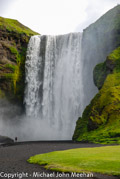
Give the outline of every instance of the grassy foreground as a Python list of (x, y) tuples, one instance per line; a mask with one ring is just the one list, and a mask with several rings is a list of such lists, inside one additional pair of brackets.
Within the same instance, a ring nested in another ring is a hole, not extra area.
[(58, 151), (42, 154), (31, 157), (28, 160), (28, 162), (34, 164), (45, 165), (45, 168), (48, 169), (56, 171), (65, 172), (90, 172), (95, 172), (105, 174), (116, 175), (120, 175), (120, 145), (116, 146), (99, 147), (93, 148), (81, 148), (68, 150), (62, 151)]

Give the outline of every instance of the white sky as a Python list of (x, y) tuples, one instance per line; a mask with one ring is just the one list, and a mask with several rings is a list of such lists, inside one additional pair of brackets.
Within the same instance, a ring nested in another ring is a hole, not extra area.
[(41, 34), (63, 34), (71, 32), (81, 31), (96, 20), (107, 11), (115, 6), (120, 3), (120, 0), (0, 0), (0, 16), (16, 19), (33, 30), (40, 33)]

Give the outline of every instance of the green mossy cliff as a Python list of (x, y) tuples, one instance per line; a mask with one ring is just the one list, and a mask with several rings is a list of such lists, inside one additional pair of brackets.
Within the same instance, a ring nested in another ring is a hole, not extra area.
[(89, 142), (100, 143), (106, 144), (107, 143), (116, 143), (120, 144), (120, 47), (119, 47), (111, 53), (107, 58), (105, 62), (100, 64), (95, 67), (94, 72), (94, 80), (99, 90), (98, 94), (95, 96), (91, 102), (86, 108), (83, 113), (82, 118), (79, 118), (77, 122), (76, 128), (73, 136), (73, 140)]
[(25, 61), (27, 46), (29, 40), (32, 35), (36, 35), (38, 34), (27, 27), (23, 25), (16, 20), (9, 19), (1, 17), (0, 18), (0, 98), (6, 98), (11, 102), (15, 104), (22, 105), (23, 103), (24, 90), (25, 66)]

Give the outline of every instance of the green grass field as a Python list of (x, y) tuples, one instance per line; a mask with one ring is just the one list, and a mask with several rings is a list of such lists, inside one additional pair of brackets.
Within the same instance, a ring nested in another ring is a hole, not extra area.
[(38, 155), (34, 156), (29, 159), (28, 160), (29, 163), (35, 164), (44, 165), (45, 168), (48, 169), (56, 171), (65, 172), (95, 172), (105, 174), (116, 175), (120, 175), (120, 145), (116, 146), (110, 146), (91, 148), (83, 148), (73, 149), (69, 150), (52, 152)]

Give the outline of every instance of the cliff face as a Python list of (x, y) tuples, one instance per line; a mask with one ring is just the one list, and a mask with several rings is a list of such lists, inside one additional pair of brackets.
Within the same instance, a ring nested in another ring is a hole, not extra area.
[(84, 108), (87, 104), (88, 106), (88, 101), (90, 101), (94, 96), (97, 92), (97, 88), (95, 86), (93, 82), (93, 70), (95, 66), (99, 63), (103, 62), (109, 54), (110, 53), (119, 46), (120, 46), (120, 5), (117, 6), (109, 11), (98, 20), (94, 23), (84, 30), (83, 35), (83, 41), (82, 45), (83, 49), (82, 48), (83, 55), (82, 53), (84, 63), (83, 66), (83, 73), (82, 71), (84, 82), (84, 89), (83, 89), (86, 95), (84, 97)]
[[(85, 105), (86, 107), (88, 99), (90, 100), (91, 97), (95, 95), (90, 103), (85, 109), (82, 116), (78, 120), (76, 124), (76, 128), (73, 136), (73, 140), (82, 141), (86, 141), (98, 143), (120, 143), (120, 46), (120, 5), (116, 6), (116, 7), (109, 11), (97, 21), (84, 30), (83, 37), (83, 53), (84, 63), (83, 67), (84, 71), (83, 72), (84, 85), (84, 89), (86, 96), (84, 97)], [(95, 94), (97, 91), (93, 84), (95, 84), (99, 91), (96, 95)], [(94, 69), (94, 64), (96, 66)]]
[(89, 106), (87, 106), (83, 113), (82, 118), (78, 118), (77, 124), (73, 138), (75, 140), (82, 141), (86, 141), (98, 143), (119, 143), (120, 145), (120, 47), (119, 47), (111, 53), (107, 58), (105, 62), (100, 64), (95, 67), (94, 72), (95, 78), (95, 82), (97, 86), (100, 90), (98, 94), (94, 97)]
[(24, 88), (25, 68), (25, 61), (27, 46), (30, 36), (35, 35), (38, 33), (34, 32), (17, 21), (16, 20), (8, 19), (0, 17), (0, 98), (5, 98), (14, 104), (22, 105), (23, 103)]

